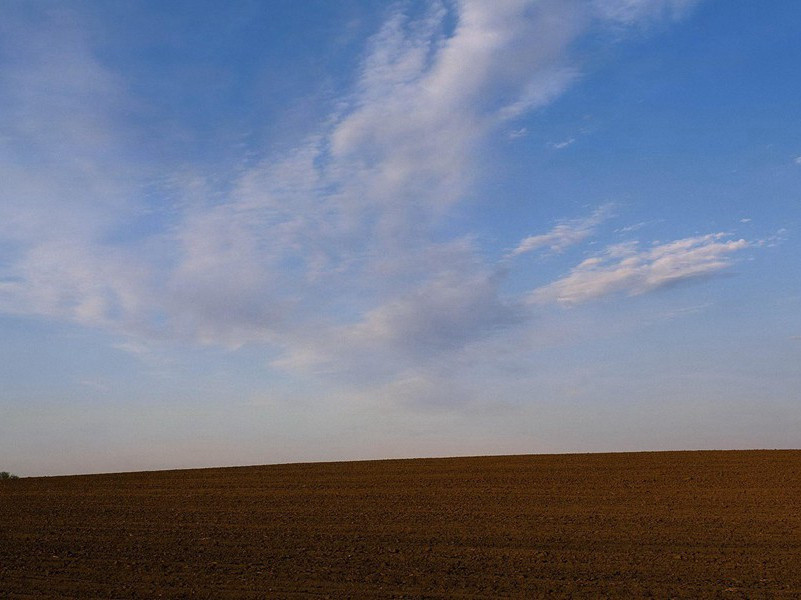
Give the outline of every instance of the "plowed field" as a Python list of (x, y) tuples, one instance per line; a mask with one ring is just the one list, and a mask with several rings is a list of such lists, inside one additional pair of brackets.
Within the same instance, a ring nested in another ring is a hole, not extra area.
[(485, 457), (288, 465), (40, 478), (0, 481), (0, 598), (539, 598), (801, 598), (801, 451), (726, 451)]

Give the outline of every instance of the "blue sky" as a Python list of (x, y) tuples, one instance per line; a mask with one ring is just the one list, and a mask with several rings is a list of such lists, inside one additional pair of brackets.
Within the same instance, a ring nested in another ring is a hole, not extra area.
[(0, 10), (0, 468), (28, 475), (407, 456), (706, 448), (799, 447), (801, 426), (801, 160), (799, 3), (707, 0), (276, 1), (266, 2), (5, 2)]

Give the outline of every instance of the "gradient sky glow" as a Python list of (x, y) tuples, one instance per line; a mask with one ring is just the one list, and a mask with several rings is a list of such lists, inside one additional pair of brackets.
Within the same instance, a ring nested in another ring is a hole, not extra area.
[(801, 447), (801, 3), (682, 0), (205, 1), (179, 2), (4, 2), (0, 8), (0, 469), (33, 475), (364, 458), (656, 449)]

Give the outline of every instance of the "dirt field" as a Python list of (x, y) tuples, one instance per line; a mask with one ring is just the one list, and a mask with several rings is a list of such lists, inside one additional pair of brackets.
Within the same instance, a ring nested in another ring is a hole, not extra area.
[(801, 598), (801, 451), (752, 451), (520, 456), (309, 464), (26, 479), (0, 482), (0, 598), (534, 598), (538, 597), (625, 598)]

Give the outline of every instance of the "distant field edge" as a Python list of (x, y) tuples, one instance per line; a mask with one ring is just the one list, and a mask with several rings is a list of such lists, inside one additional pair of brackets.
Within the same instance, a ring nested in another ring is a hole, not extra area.
[(349, 460), (327, 460), (293, 461), (270, 463), (257, 463), (242, 465), (225, 465), (194, 467), (172, 467), (159, 469), (92, 472), (68, 474), (26, 476), (22, 473), (18, 479), (44, 479), (123, 475), (139, 475), (151, 473), (171, 473), (217, 471), (230, 471), (243, 469), (314, 466), (319, 467), (353, 464), (418, 462), (437, 461), (518, 459), (569, 457), (618, 457), (654, 455), (698, 455), (731, 454), (801, 453), (801, 448), (748, 448), (744, 449), (693, 449), (671, 450), (659, 449), (653, 450), (566, 452), (512, 454), (458, 455), (446, 455), (376, 458), (365, 458)]

